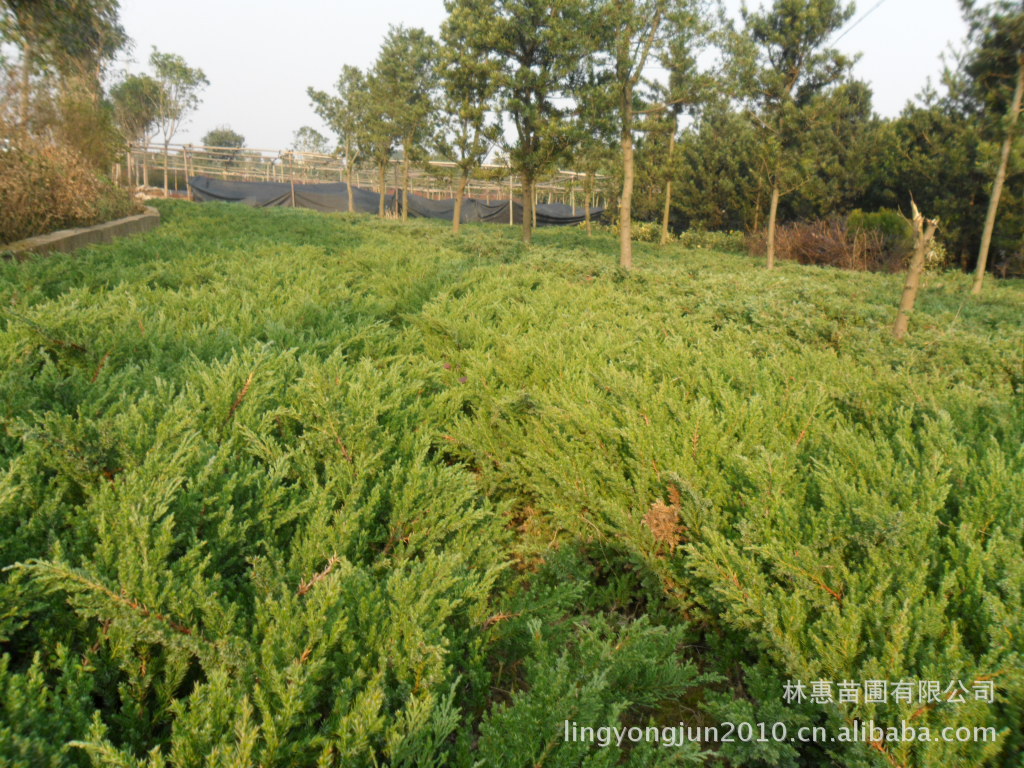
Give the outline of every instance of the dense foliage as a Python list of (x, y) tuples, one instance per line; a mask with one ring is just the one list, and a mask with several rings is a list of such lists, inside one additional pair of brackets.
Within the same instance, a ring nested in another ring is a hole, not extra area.
[(54, 140), (38, 140), (24, 134), (14, 134), (14, 138), (0, 152), (0, 227), (0, 245), (28, 237), (70, 227), (90, 225), (112, 220), (138, 212), (139, 207), (129, 191), (117, 187), (94, 170), (85, 158), (68, 145)]
[[(470, 226), (456, 239), (441, 222), (378, 222), (350, 216), (166, 202), (158, 232), (79, 254), (0, 265), (0, 761), (12, 766), (598, 766), (697, 763), (760, 766), (1016, 766), (1022, 753), (1024, 474), (1023, 286), (1003, 280), (978, 300), (964, 302), (965, 274), (929, 275), (905, 343), (888, 333), (901, 279), (784, 264), (770, 273), (745, 256), (637, 244), (635, 273), (619, 270), (612, 237), (543, 229), (527, 250), (511, 228)], [(995, 727), (998, 742), (746, 744), (608, 747), (563, 741), (564, 719), (589, 727), (761, 720), (837, 728), (855, 721)], [(786, 680), (995, 680), (996, 704), (784, 704)]]

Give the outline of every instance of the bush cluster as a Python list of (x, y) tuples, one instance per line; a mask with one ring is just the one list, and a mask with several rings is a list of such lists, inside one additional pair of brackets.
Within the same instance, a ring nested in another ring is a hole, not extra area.
[[(914, 248), (914, 233), (911, 223), (896, 211), (884, 209), (869, 214), (856, 209), (845, 219), (841, 217), (795, 222), (778, 226), (776, 233), (776, 248), (777, 258), (807, 265), (829, 266), (858, 271), (897, 272), (905, 269)], [(947, 265), (949, 257), (941, 241), (935, 239), (926, 255), (926, 267), (939, 270)], [(750, 254), (760, 256), (766, 252), (766, 232), (759, 232), (748, 236), (747, 245)]]
[[(227, 766), (654, 768), (727, 762), (736, 768), (839, 765), (855, 768), (1012, 765), (1024, 749), (1020, 720), (1024, 522), (1022, 377), (1005, 366), (1021, 345), (1020, 286), (997, 284), (985, 302), (962, 303), (964, 284), (922, 293), (911, 339), (897, 344), (888, 332), (899, 276), (792, 268), (772, 271), (745, 256), (638, 245), (636, 273), (618, 271), (612, 241), (545, 227), (527, 251), (515, 227), (469, 226), (457, 241), (442, 222), (408, 222), (160, 200), (163, 226), (148, 235), (75, 254), (0, 266), (0, 763), (13, 768), (72, 766), (223, 768)], [(839, 728), (857, 722), (997, 729), (999, 743), (761, 743), (597, 748), (563, 740), (564, 719), (588, 728), (673, 725), (760, 722)], [(784, 705), (786, 680), (985, 679), (995, 677), (997, 702), (923, 706), (895, 701)]]
[(683, 248), (702, 250), (710, 250), (731, 253), (743, 253), (746, 248), (746, 234), (740, 231), (718, 231), (688, 230), (678, 234), (675, 239)]
[(85, 159), (73, 149), (56, 141), (15, 134), (6, 139), (0, 150), (0, 243), (9, 243), (24, 238), (70, 227), (90, 225), (132, 214), (139, 209), (130, 192), (119, 188), (95, 171)]
[[(696, 229), (675, 233), (669, 230), (669, 242), (676, 243), (686, 249), (711, 250), (729, 253), (743, 253), (747, 246), (745, 233), (737, 231), (710, 231)], [(637, 242), (660, 243), (662, 231), (661, 224), (657, 222), (641, 221), (632, 221), (632, 239)], [(593, 223), (592, 227), (595, 232), (604, 232), (618, 237), (618, 224), (601, 224)]]

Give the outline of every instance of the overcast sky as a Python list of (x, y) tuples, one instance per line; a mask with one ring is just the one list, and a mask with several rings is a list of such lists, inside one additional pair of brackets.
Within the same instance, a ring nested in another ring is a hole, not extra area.
[[(121, 20), (134, 45), (133, 58), (120, 66), (132, 72), (146, 71), (151, 47), (182, 55), (190, 65), (202, 68), (211, 84), (203, 93), (203, 103), (174, 140), (197, 143), (209, 129), (225, 123), (246, 137), (250, 148), (287, 149), (298, 127), (310, 124), (325, 134), (329, 133), (312, 110), (305, 92), (308, 85), (330, 90), (342, 65), (371, 66), (389, 24), (417, 25), (436, 35), (444, 15), (443, 0), (288, 0), (250, 0), (245, 3), (228, 3), (217, 0), (178, 0), (171, 4), (149, 0), (121, 0)], [(837, 44), (845, 52), (862, 54), (854, 74), (873, 85), (876, 112), (888, 116), (896, 115), (925, 85), (929, 77), (936, 81), (942, 67), (941, 56), (952, 44), (959, 46), (966, 32), (955, 0), (861, 0), (848, 27), (856, 24)], [(742, 0), (725, 0), (730, 14), (737, 15)], [(756, 7), (760, 0), (748, 0), (748, 6)]]

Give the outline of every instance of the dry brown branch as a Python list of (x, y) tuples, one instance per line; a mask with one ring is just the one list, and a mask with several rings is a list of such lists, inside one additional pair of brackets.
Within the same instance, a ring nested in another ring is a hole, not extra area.
[(298, 596), (304, 596), (315, 586), (326, 578), (340, 562), (341, 558), (334, 554), (329, 560), (325, 568), (313, 576), (308, 580), (301, 583), (298, 590)]

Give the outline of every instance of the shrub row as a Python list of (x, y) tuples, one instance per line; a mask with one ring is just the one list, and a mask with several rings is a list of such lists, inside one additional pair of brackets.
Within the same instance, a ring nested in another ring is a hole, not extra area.
[[(867, 213), (857, 210), (845, 218), (840, 217), (782, 224), (776, 230), (776, 258), (807, 265), (828, 266), (857, 271), (898, 272), (905, 269), (914, 246), (914, 236), (912, 224), (896, 211), (883, 209), (877, 212)], [(948, 256), (940, 240), (935, 239), (926, 257), (926, 267), (941, 268), (947, 266)], [(763, 256), (767, 249), (767, 232), (756, 232), (747, 238), (747, 249), (752, 255)]]

